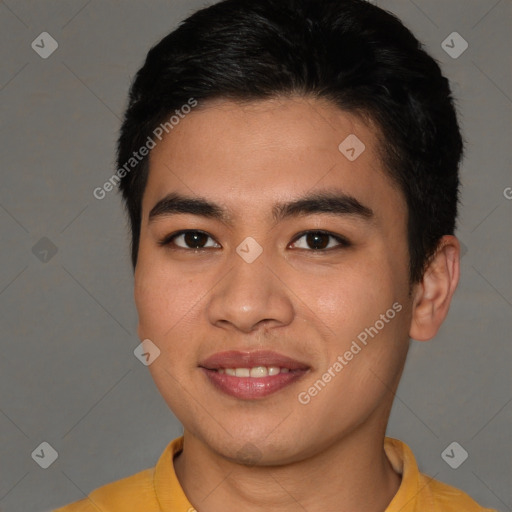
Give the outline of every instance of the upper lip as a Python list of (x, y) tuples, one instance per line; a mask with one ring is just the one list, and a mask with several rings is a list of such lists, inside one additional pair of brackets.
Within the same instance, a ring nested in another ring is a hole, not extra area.
[(202, 361), (199, 366), (204, 368), (213, 370), (221, 368), (251, 368), (261, 366), (287, 368), (291, 370), (304, 370), (309, 369), (308, 365), (302, 362), (275, 352), (266, 350), (261, 350), (257, 351), (228, 351), (216, 353)]

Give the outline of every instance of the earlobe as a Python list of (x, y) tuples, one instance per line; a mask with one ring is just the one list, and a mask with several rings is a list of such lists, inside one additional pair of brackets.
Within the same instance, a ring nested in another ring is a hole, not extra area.
[(426, 269), (421, 282), (415, 287), (411, 324), (409, 335), (412, 339), (420, 341), (427, 341), (435, 336), (448, 313), (451, 301), (459, 280), (460, 268), (459, 256), (460, 252), (460, 245), (458, 239), (452, 235), (445, 235), (441, 239), (437, 250)]

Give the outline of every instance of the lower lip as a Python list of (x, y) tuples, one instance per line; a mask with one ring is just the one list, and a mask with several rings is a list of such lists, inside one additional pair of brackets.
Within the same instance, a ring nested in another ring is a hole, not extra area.
[(226, 394), (241, 399), (257, 399), (266, 397), (290, 385), (302, 377), (308, 370), (303, 370), (291, 371), (287, 373), (281, 373), (277, 375), (257, 378), (247, 377), (237, 377), (224, 374), (219, 374), (218, 371), (201, 368), (206, 375), (215, 387)]

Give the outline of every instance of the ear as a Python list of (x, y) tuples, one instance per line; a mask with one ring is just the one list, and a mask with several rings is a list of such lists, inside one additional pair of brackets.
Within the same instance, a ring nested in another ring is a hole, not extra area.
[(411, 325), (409, 335), (413, 339), (420, 341), (427, 341), (435, 336), (447, 315), (451, 301), (459, 280), (460, 270), (460, 244), (457, 238), (451, 235), (446, 235), (441, 238), (435, 254), (426, 269), (421, 282), (416, 285), (414, 294)]

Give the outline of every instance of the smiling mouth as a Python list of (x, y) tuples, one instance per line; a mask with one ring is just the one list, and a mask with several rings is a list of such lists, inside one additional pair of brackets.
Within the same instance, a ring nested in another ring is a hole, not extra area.
[(244, 400), (262, 399), (291, 385), (311, 370), (309, 366), (289, 357), (270, 351), (260, 351), (249, 352), (231, 351), (216, 354), (203, 361), (199, 367), (216, 390), (233, 397)]

